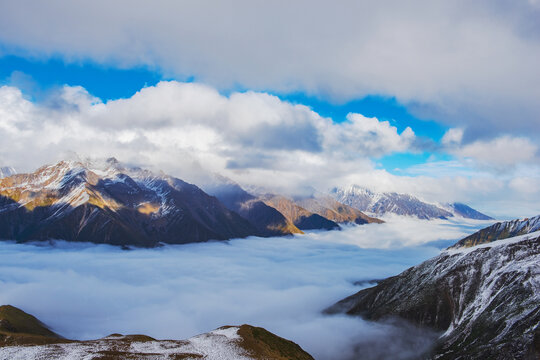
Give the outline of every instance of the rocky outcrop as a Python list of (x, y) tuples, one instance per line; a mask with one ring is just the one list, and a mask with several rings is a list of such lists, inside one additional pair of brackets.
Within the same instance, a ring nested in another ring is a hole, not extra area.
[(530, 234), (469, 248), (449, 249), (437, 256), (396, 276), (380, 281), (377, 286), (362, 290), (327, 309), (328, 313), (344, 312), (351, 315), (358, 315), (370, 320), (378, 320), (390, 317), (397, 317), (442, 332), (432, 359), (537, 359), (540, 355), (540, 252), (540, 231)]
[(198, 335), (186, 340), (159, 340), (143, 335), (130, 335), (112, 334), (102, 339), (85, 341), (68, 340), (62, 338), (48, 329), (34, 317), (12, 306), (0, 306), (0, 324), (10, 323), (14, 325), (8, 329), (0, 325), (0, 359), (24, 358), (29, 360), (48, 359), (73, 359), (73, 358), (118, 360), (123, 359), (154, 359), (158, 358), (177, 359), (238, 360), (261, 360), (265, 359), (288, 360), (313, 360), (313, 358), (298, 345), (293, 342), (280, 337), (262, 328), (248, 325), (234, 326), (225, 326), (204, 334)]

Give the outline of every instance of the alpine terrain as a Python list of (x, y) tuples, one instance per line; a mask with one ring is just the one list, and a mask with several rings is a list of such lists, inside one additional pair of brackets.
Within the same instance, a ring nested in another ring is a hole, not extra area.
[[(516, 220), (497, 224), (475, 233), (439, 255), (396, 276), (380, 281), (376, 286), (362, 290), (327, 309), (328, 313), (344, 312), (351, 315), (359, 315), (370, 320), (378, 320), (390, 317), (397, 317), (442, 332), (430, 358), (438, 359), (539, 359), (540, 352), (540, 231), (536, 231), (539, 216), (528, 220)], [(474, 246), (485, 239), (491, 241)]]
[(14, 168), (10, 167), (0, 167), (0, 179), (6, 177), (16, 174), (16, 170)]
[(302, 233), (302, 230), (334, 230), (340, 228), (339, 224), (354, 224), (361, 225), (371, 223), (382, 223), (383, 221), (366, 215), (359, 210), (338, 202), (330, 196), (322, 194), (310, 197), (290, 198), (285, 196), (273, 194), (265, 194), (253, 195), (244, 190), (236, 183), (222, 176), (214, 175), (211, 183), (202, 186), (205, 191), (216, 197), (230, 209), (236, 212), (256, 226), (261, 233), (269, 236), (284, 235), (295, 233)]
[(464, 238), (450, 248), (456, 249), (465, 247), (469, 247), (515, 236), (532, 233), (540, 230), (540, 215), (535, 217), (515, 220), (503, 222), (499, 222)]
[(111, 360), (130, 359), (136, 360), (151, 359), (176, 359), (237, 360), (271, 359), (284, 360), (312, 360), (313, 358), (295, 343), (275, 335), (262, 328), (248, 325), (222, 327), (204, 334), (198, 335), (186, 340), (157, 340), (145, 335), (130, 335), (112, 334), (101, 339), (85, 341), (67, 340), (50, 330), (36, 318), (15, 307), (7, 305), (0, 307), (0, 359), (23, 359), (27, 360), (50, 359), (107, 359)]
[(161, 243), (177, 244), (244, 237), (257, 234), (257, 230), (248, 221), (226, 207), (214, 197), (208, 195), (196, 186), (173, 177), (136, 168), (124, 167), (112, 158), (104, 162), (62, 161), (56, 164), (42, 167), (30, 174), (18, 174), (0, 179), (0, 239), (13, 239), (20, 241), (57, 239), (103, 243), (119, 245), (155, 246)]
[(400, 215), (413, 216), (423, 219), (432, 219), (439, 218), (443, 219), (455, 216), (479, 220), (490, 220), (492, 218), (473, 209), (466, 205), (461, 203), (442, 204), (431, 204), (423, 201), (409, 194), (389, 193), (383, 193), (375, 192), (357, 185), (341, 188), (337, 187), (331, 190), (331, 194), (337, 201), (365, 212), (371, 213), (380, 216), (389, 213)]
[(247, 192), (236, 183), (222, 176), (215, 175), (212, 183), (203, 186), (204, 190), (208, 193), (216, 197), (229, 209), (237, 213), (252, 223), (263, 236), (272, 236), (287, 235), (302, 232), (292, 221), (279, 211), (255, 196)]
[(161, 243), (176, 244), (257, 236), (279, 236), (304, 233), (302, 230), (333, 230), (340, 229), (339, 223), (365, 224), (382, 222), (349, 206), (339, 203), (328, 196), (302, 200), (298, 202), (281, 195), (252, 195), (233, 182), (219, 175), (214, 175), (214, 184), (205, 186), (206, 191), (175, 177), (121, 164), (114, 158), (102, 161), (91, 160), (63, 161), (42, 167), (30, 174), (16, 174), (12, 168), (3, 168), (0, 180), (0, 239), (15, 240), (21, 242), (59, 239), (69, 241), (103, 243), (114, 245), (152, 247)]

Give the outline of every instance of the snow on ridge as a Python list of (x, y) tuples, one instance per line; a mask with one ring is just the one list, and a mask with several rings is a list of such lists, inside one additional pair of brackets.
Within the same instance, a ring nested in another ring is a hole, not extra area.
[[(538, 267), (540, 256), (533, 248), (520, 249), (517, 253), (511, 255), (505, 247), (531, 240), (540, 241), (540, 231), (534, 232), (468, 248), (444, 250), (439, 257), (449, 256), (453, 264), (446, 267), (452, 269), (459, 264), (471, 263), (478, 259), (482, 259), (482, 266), (483, 280), (479, 289), (475, 291), (476, 295), (475, 299), (464, 308), (460, 315), (443, 335), (443, 337), (449, 334), (462, 323), (466, 324), (472, 324), (474, 320), (481, 316), (500, 292), (505, 290), (504, 286), (498, 289), (498, 280), (509, 274), (518, 274), (518, 278), (529, 279), (522, 285), (531, 289), (540, 289), (540, 274)], [(505, 327), (499, 336), (503, 336), (515, 323), (527, 316), (527, 311), (522, 311), (512, 317), (505, 316)], [(522, 305), (527, 309), (540, 301), (540, 292), (534, 290), (531, 297)], [(479, 252), (478, 249), (489, 249), (488, 252)], [(470, 332), (470, 325), (465, 329)], [(531, 274), (530, 278), (526, 274)]]
[(536, 238), (540, 238), (540, 230), (539, 230), (525, 234), (503, 239), (468, 247), (450, 248), (443, 250), (442, 254), (443, 253), (451, 255), (460, 253), (464, 254), (472, 252), (478, 249), (485, 248), (489, 248), (508, 245), (521, 242), (522, 241)]
[(0, 167), (0, 179), (6, 177), (8, 177), (17, 173), (17, 171), (12, 167), (7, 166), (3, 167)]
[(239, 327), (223, 327), (204, 334), (198, 335), (186, 340), (162, 340), (140, 341), (134, 340), (127, 344), (127, 349), (122, 349), (123, 344), (116, 341), (128, 340), (130, 336), (110, 336), (97, 340), (85, 341), (77, 343), (65, 343), (50, 345), (24, 346), (9, 346), (0, 348), (0, 359), (17, 359), (39, 360), (47, 358), (53, 358), (63, 360), (90, 358), (103, 351), (124, 351), (134, 354), (133, 358), (138, 358), (136, 354), (156, 354), (158, 358), (170, 358), (177, 354), (187, 355), (192, 353), (196, 358), (201, 357), (207, 360), (248, 360), (253, 359), (239, 344), (241, 338), (238, 334)]

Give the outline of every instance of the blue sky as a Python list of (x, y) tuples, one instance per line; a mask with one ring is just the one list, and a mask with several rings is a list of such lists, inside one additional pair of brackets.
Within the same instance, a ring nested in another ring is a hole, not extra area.
[(105, 101), (111, 99), (126, 98), (130, 97), (145, 86), (152, 86), (164, 78), (160, 73), (144, 67), (124, 69), (101, 65), (91, 62), (67, 63), (60, 58), (41, 59), (11, 55), (0, 57), (0, 81), (4, 84), (17, 86), (23, 89), (26, 95), (38, 101), (48, 90), (60, 87), (66, 84), (72, 86), (81, 86), (85, 88), (93, 95)]

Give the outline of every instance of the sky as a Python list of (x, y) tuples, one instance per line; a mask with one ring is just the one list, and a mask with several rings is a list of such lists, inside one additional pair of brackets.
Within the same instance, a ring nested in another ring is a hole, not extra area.
[(329, 316), (321, 314), (323, 309), (371, 284), (370, 281), (394, 275), (439, 253), (440, 249), (486, 225), (478, 222), (462, 223), (441, 220), (427, 221), (397, 218), (384, 224), (345, 227), (342, 231), (317, 232), (285, 238), (253, 238), (126, 251), (114, 246), (63, 242), (24, 244), (0, 241), (0, 303), (13, 305), (35, 316), (64, 337), (79, 339), (96, 339), (115, 333), (132, 334), (141, 333), (160, 339), (184, 339), (226, 325), (249, 324), (262, 327), (297, 343), (318, 360), (347, 360), (358, 359), (354, 348), (362, 347), (362, 359), (417, 359), (419, 352), (429, 348), (436, 335), (410, 326), (405, 328), (400, 324), (366, 322), (358, 318), (341, 315)]
[(0, 166), (13, 166), (19, 171), (30, 171), (75, 153), (85, 156), (116, 157), (121, 161), (157, 169), (196, 183), (209, 172), (220, 173), (244, 185), (292, 195), (356, 184), (376, 190), (411, 193), (429, 202), (464, 202), (492, 216), (503, 218), (534, 216), (540, 212), (540, 74), (537, 63), (540, 58), (540, 4), (537, 0), (425, 1), (334, 1), (237, 1), (222, 2), (162, 1), (96, 1), (86, 2), (21, 0), (0, 3)]

